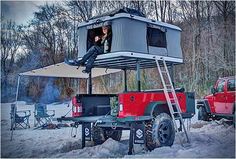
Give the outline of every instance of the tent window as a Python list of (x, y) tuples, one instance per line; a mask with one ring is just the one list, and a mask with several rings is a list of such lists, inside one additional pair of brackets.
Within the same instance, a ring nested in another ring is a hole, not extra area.
[[(102, 29), (102, 27), (100, 27), (98, 28), (89, 29), (88, 31), (87, 38), (87, 52), (94, 44), (95, 46), (95, 37), (98, 36), (100, 37), (104, 35)], [(109, 49), (111, 46), (111, 40), (109, 40)], [(112, 38), (112, 30), (111, 30), (111, 34), (107, 34), (111, 36), (110, 38)], [(110, 27), (111, 28), (111, 25), (109, 25)]]
[(96, 36), (102, 35), (102, 28), (101, 27), (99, 28), (90, 29), (88, 30), (87, 39), (87, 52), (89, 49), (90, 48), (94, 45), (95, 45), (95, 40), (94, 40)]
[(230, 79), (228, 82), (228, 83), (227, 87), (228, 85), (227, 90), (230, 91), (235, 91), (235, 80), (234, 79)]
[(165, 48), (167, 47), (166, 38), (166, 33), (162, 31), (159, 29), (147, 27), (147, 40), (148, 46), (161, 47)]
[(224, 89), (225, 81), (223, 80), (219, 82), (217, 88), (217, 92), (224, 92)]

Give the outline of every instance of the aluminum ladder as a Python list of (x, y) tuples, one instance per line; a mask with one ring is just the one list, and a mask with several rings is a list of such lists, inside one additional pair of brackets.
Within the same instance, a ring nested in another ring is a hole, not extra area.
[[(160, 75), (163, 87), (164, 92), (167, 102), (172, 119), (174, 124), (175, 130), (178, 134), (181, 131), (177, 126), (176, 120), (179, 120), (180, 124), (180, 126), (182, 125), (183, 127), (185, 136), (187, 143), (190, 143), (190, 140), (186, 129), (184, 124), (183, 120), (179, 103), (171, 78), (165, 61), (163, 57), (162, 56), (160, 60), (159, 61), (156, 57), (155, 60), (157, 65), (158, 71)], [(163, 63), (164, 69), (165, 70), (162, 70), (160, 64)], [(180, 138), (181, 143), (182, 145), (182, 142)], [(174, 108), (175, 106), (175, 110)]]

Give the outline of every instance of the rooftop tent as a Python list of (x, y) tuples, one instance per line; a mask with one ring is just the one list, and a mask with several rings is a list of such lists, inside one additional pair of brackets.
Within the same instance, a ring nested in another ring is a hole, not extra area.
[(145, 17), (145, 15), (141, 12), (137, 10), (128, 8), (127, 7), (123, 7), (123, 8), (118, 9), (108, 12), (105, 13), (97, 16), (95, 16), (89, 19), (90, 20), (100, 18), (106, 16), (114, 16), (115, 14), (122, 13), (127, 13), (131, 15), (142, 16), (140, 17)]
[[(169, 24), (157, 21), (155, 21), (145, 18), (140, 12), (130, 9), (126, 8), (107, 13), (100, 16), (95, 17), (87, 21), (81, 23), (79, 27), (79, 49), (78, 56), (79, 58), (83, 57), (86, 53), (88, 49), (87, 43), (88, 41), (88, 35), (89, 31), (93, 29), (100, 28), (105, 25), (110, 25), (112, 30), (112, 37), (111, 52), (103, 55), (98, 56), (95, 62), (95, 67), (118, 68), (123, 68), (130, 65), (130, 69), (134, 69), (135, 61), (140, 60), (142, 68), (155, 67), (155, 63), (153, 62), (155, 57), (165, 57), (165, 60), (171, 64), (176, 64), (183, 63), (182, 50), (180, 45), (181, 31), (179, 27)], [(130, 61), (134, 61), (131, 65)], [(117, 60), (114, 60), (115, 56)], [(120, 65), (121, 62), (124, 65)]]
[[(80, 67), (67, 65), (67, 64), (63, 62), (57, 64), (48, 66), (41, 68), (29, 71), (22, 73), (18, 74), (21, 76), (30, 76), (49, 77), (59, 77), (76, 78), (87, 78), (90, 76), (87, 74), (81, 71), (85, 69), (85, 67)], [(111, 69), (97, 68), (93, 68), (92, 75), (92, 77), (96, 77), (109, 74), (114, 73), (121, 71), (122, 70), (116, 69)]]

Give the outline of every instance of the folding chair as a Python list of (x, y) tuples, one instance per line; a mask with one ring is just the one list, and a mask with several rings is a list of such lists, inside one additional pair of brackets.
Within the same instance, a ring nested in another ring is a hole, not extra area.
[(41, 103), (37, 103), (36, 102), (35, 107), (34, 118), (35, 116), (34, 125), (35, 127), (42, 126), (46, 124), (52, 123), (52, 119), (54, 115), (55, 117), (55, 110), (47, 110), (47, 108), (46, 104)]
[(29, 120), (30, 114), (31, 116), (31, 112), (30, 110), (18, 111), (17, 112), (17, 108), (15, 104), (11, 104), (11, 110), (10, 114), (11, 122), (11, 130), (15, 130), (18, 127), (24, 128), (25, 129), (30, 128)]

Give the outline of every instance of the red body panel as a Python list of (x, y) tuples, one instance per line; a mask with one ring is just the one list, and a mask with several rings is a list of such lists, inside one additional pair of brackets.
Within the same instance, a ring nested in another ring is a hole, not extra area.
[[(226, 81), (224, 79), (223, 84), (223, 90), (222, 92), (218, 92), (215, 94), (213, 100), (214, 98), (213, 104), (214, 102), (215, 112), (221, 114), (225, 114), (226, 112), (225, 105), (226, 101), (225, 90), (225, 85)], [(217, 85), (214, 86), (217, 87), (220, 83), (222, 81), (218, 80), (220, 81), (217, 81)]]
[[(232, 114), (233, 112), (233, 108), (235, 101), (236, 103), (235, 96), (235, 89), (234, 91), (230, 90), (228, 90), (229, 81), (232, 80), (234, 81), (234, 77), (229, 77), (227, 78), (223, 78), (218, 80), (215, 85), (214, 88), (219, 91), (217, 92), (213, 95), (213, 94), (206, 96), (205, 99), (207, 99), (210, 106), (211, 113), (222, 114)], [(221, 91), (220, 92), (218, 88), (221, 83), (223, 86)]]
[(213, 95), (209, 95), (204, 97), (206, 99), (207, 99), (210, 107), (210, 111), (213, 113), (217, 112), (215, 111), (214, 102), (214, 96)]
[(232, 91), (228, 92), (230, 91), (226, 92), (226, 98), (227, 96), (226, 101), (226, 103), (225, 108), (226, 106), (227, 113), (232, 114), (233, 113), (233, 109), (235, 108), (233, 108), (235, 101), (236, 103), (235, 96), (235, 92)]
[[(118, 117), (121, 118), (123, 118), (129, 116), (140, 116), (144, 115), (145, 110), (147, 106), (148, 106), (150, 102), (161, 101), (166, 102), (166, 98), (165, 97), (164, 92), (130, 92), (128, 93), (123, 93), (119, 94), (119, 104), (122, 104), (123, 106), (123, 111), (119, 111)], [(179, 101), (180, 107), (182, 111), (182, 112), (186, 112), (186, 97), (184, 93), (176, 93)]]

